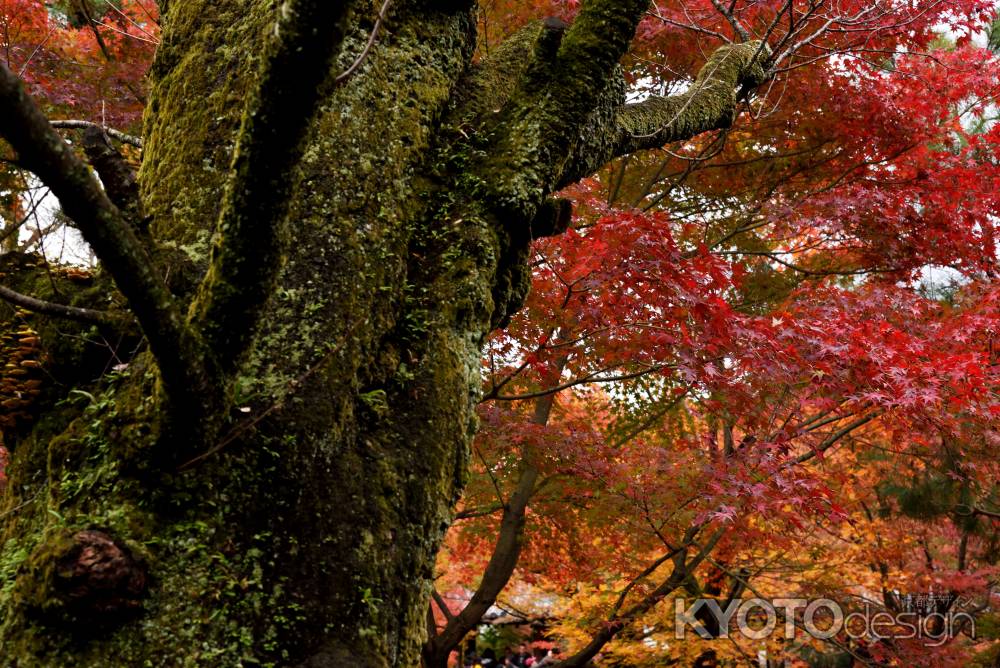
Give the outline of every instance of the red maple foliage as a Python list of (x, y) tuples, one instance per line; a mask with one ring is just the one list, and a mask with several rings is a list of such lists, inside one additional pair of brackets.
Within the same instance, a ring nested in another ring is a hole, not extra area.
[[(890, 7), (876, 3), (712, 2), (659, 3), (641, 28), (627, 67), (635, 96), (684, 89), (715, 43), (764, 38), (771, 49), (772, 78), (729, 129), (613, 164), (607, 172), (572, 189), (578, 212), (574, 231), (536, 243), (532, 292), (525, 309), (487, 348), (478, 471), (440, 565), (445, 581), (474, 591), (498, 543), (496, 521), (529, 469), (539, 471), (510, 595), (523, 583), (570, 601), (557, 628), (580, 658), (607, 629), (654, 623), (646, 612), (622, 623), (624, 611), (670, 574), (646, 568), (696, 535), (717, 538), (696, 580), (757, 568), (743, 595), (756, 583), (774, 594), (842, 595), (877, 573), (865, 591), (884, 609), (899, 612), (903, 593), (948, 592), (951, 609), (990, 611), (998, 551), (994, 447), (998, 414), (996, 222), (1000, 209), (995, 111), (1000, 69), (981, 37), (994, 9), (986, 2), (919, 2)], [(888, 661), (890, 665), (959, 665), (985, 646), (958, 632), (941, 643), (832, 640), (857, 661)], [(792, 563), (804, 549), (842, 577), (768, 579), (767, 560)], [(484, 19), (501, 35), (540, 11), (536, 5), (490, 3)], [(616, 584), (622, 595), (588, 607), (571, 602)], [(606, 650), (635, 662), (641, 651), (624, 640)], [(831, 536), (841, 536), (854, 563), (848, 567), (831, 547)], [(570, 17), (576, 5), (567, 1), (544, 10)]]

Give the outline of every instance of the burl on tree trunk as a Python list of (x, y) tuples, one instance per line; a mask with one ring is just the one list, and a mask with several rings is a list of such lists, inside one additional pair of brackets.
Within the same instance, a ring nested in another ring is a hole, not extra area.
[[(621, 155), (730, 124), (738, 90), (763, 80), (759, 43), (720, 49), (687, 94), (624, 105), (625, 84), (619, 66), (647, 1), (586, 1), (572, 25), (552, 20), (525, 27), (483, 62), (473, 63), (476, 8), (473, 3), (398, 0), (378, 20), (378, 38), (367, 48), (380, 9), (367, 2), (330, 3), (313, 0), (219, 2), (163, 2), (163, 37), (152, 68), (138, 194), (97, 137), (88, 152), (97, 170), (123, 187), (103, 189), (37, 110), (9, 70), (0, 71), (0, 130), (24, 164), (51, 188), (103, 263), (96, 287), (55, 293), (39, 308), (37, 266), (10, 269), (3, 298), (20, 305), (0, 312), (3, 330), (39, 332), (41, 363), (61, 373), (3, 433), (13, 453), (2, 518), (0, 640), (5, 664), (26, 666), (191, 665), (413, 666), (420, 662), (435, 554), (465, 479), (479, 387), (479, 353), (484, 337), (520, 307), (528, 287), (527, 248), (532, 238), (565, 230), (569, 205), (549, 196)], [(147, 343), (126, 367), (101, 377), (104, 349), (86, 344), (99, 334)]]

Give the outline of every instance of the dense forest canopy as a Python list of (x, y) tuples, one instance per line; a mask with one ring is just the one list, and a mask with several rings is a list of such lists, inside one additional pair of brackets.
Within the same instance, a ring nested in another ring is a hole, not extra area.
[[(993, 0), (348, 1), (0, 0), (0, 465), (0, 662), (18, 666), (442, 666), (460, 664), (475, 651), (560, 647), (559, 666), (1000, 666), (997, 582), (1000, 554), (997, 225), (1000, 208), (1000, 25)], [(756, 638), (704, 607), (681, 638), (676, 616), (699, 598), (723, 610), (750, 599), (831, 600), (845, 613), (888, 614), (890, 632), (811, 633), (803, 608), (776, 620), (778, 631)], [(923, 633), (906, 636), (902, 620), (915, 621)]]

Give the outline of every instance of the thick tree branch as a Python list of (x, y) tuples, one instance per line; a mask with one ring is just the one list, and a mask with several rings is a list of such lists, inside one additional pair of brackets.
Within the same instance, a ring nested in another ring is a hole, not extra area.
[(486, 163), (482, 168), (492, 204), (516, 225), (530, 219), (547, 194), (554, 190), (570, 154), (580, 140), (582, 130), (595, 109), (595, 105), (618, 71), (618, 64), (631, 42), (637, 25), (649, 4), (647, 0), (592, 0), (583, 5), (573, 24), (567, 30), (559, 21), (546, 21), (537, 34), (531, 61), (494, 129)]
[(193, 393), (204, 387), (206, 379), (199, 352), (172, 296), (159, 276), (147, 251), (122, 213), (109, 199), (86, 165), (56, 132), (26, 93), (18, 78), (4, 66), (0, 64), (0, 132), (17, 152), (19, 162), (39, 177), (59, 199), (64, 211), (72, 219), (125, 296), (149, 341), (158, 363), (168, 394)]
[(199, 330), (224, 374), (232, 374), (250, 345), (280, 269), (285, 244), (283, 226), (293, 187), (294, 166), (301, 156), (307, 131), (316, 111), (333, 63), (343, 43), (351, 1), (289, 0), (284, 3), (265, 56), (259, 85), (244, 115), (232, 164), (232, 175), (226, 192), (210, 267), (192, 306), (189, 318)]
[(977, 506), (959, 505), (954, 510), (955, 513), (961, 516), (981, 516), (993, 519), (1000, 519), (1000, 512), (985, 510)]
[(487, 125), (500, 114), (514, 92), (530, 61), (534, 43), (541, 27), (541, 22), (535, 22), (522, 27), (490, 51), (488, 57), (472, 64), (457, 88), (460, 101), (450, 113), (447, 125), (457, 126), (463, 132), (480, 125)]
[(701, 133), (731, 125), (735, 115), (738, 89), (743, 88), (755, 88), (763, 82), (766, 75), (759, 53), (761, 43), (754, 41), (742, 44), (726, 45), (716, 50), (701, 69), (690, 89), (684, 93), (668, 97), (653, 96), (642, 102), (625, 106), (619, 115), (618, 137), (619, 149), (622, 153), (657, 147), (670, 142), (689, 138)]
[(454, 615), (441, 595), (435, 587), (431, 593), (434, 601), (444, 617), (449, 621), (454, 619)]
[(669, 96), (653, 96), (641, 102), (620, 106), (621, 98), (619, 93), (606, 94), (601, 106), (617, 108), (610, 122), (604, 118), (609, 112), (596, 113), (559, 181), (560, 188), (596, 172), (611, 160), (640, 150), (657, 148), (671, 142), (688, 139), (702, 133), (730, 126), (735, 118), (738, 90), (756, 88), (767, 77), (762, 63), (770, 51), (759, 42), (752, 42), (725, 45), (717, 49), (705, 64), (688, 90), (680, 94)]
[(479, 586), (466, 606), (456, 615), (449, 619), (444, 629), (427, 643), (425, 650), (428, 665), (440, 665), (440, 657), (446, 658), (453, 648), (457, 647), (463, 637), (480, 623), (483, 616), (495, 602), (496, 598), (508, 582), (517, 564), (521, 550), (527, 505), (533, 494), (538, 476), (537, 469), (529, 465), (522, 470), (516, 489), (507, 501), (504, 511), (496, 544)]

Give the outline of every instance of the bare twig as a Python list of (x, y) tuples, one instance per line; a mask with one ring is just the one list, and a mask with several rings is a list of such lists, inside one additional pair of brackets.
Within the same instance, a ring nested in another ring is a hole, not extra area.
[(371, 32), (368, 40), (363, 50), (347, 69), (335, 78), (334, 85), (340, 85), (344, 83), (352, 76), (365, 60), (373, 47), (377, 37), (379, 29), (385, 18), (386, 13), (391, 3), (391, 0), (384, 0)]
[(128, 134), (113, 128), (107, 127), (100, 124), (84, 120), (67, 119), (65, 120), (54, 120), (50, 121), (50, 125), (55, 128), (64, 129), (85, 129), (93, 127), (101, 129), (109, 136), (122, 142), (139, 148), (143, 148), (143, 138)]
[(735, 34), (739, 37), (739, 42), (745, 42), (750, 41), (750, 36), (748, 32), (739, 21), (732, 10), (733, 5), (727, 8), (718, 0), (711, 0), (712, 4), (727, 21), (733, 29)]

